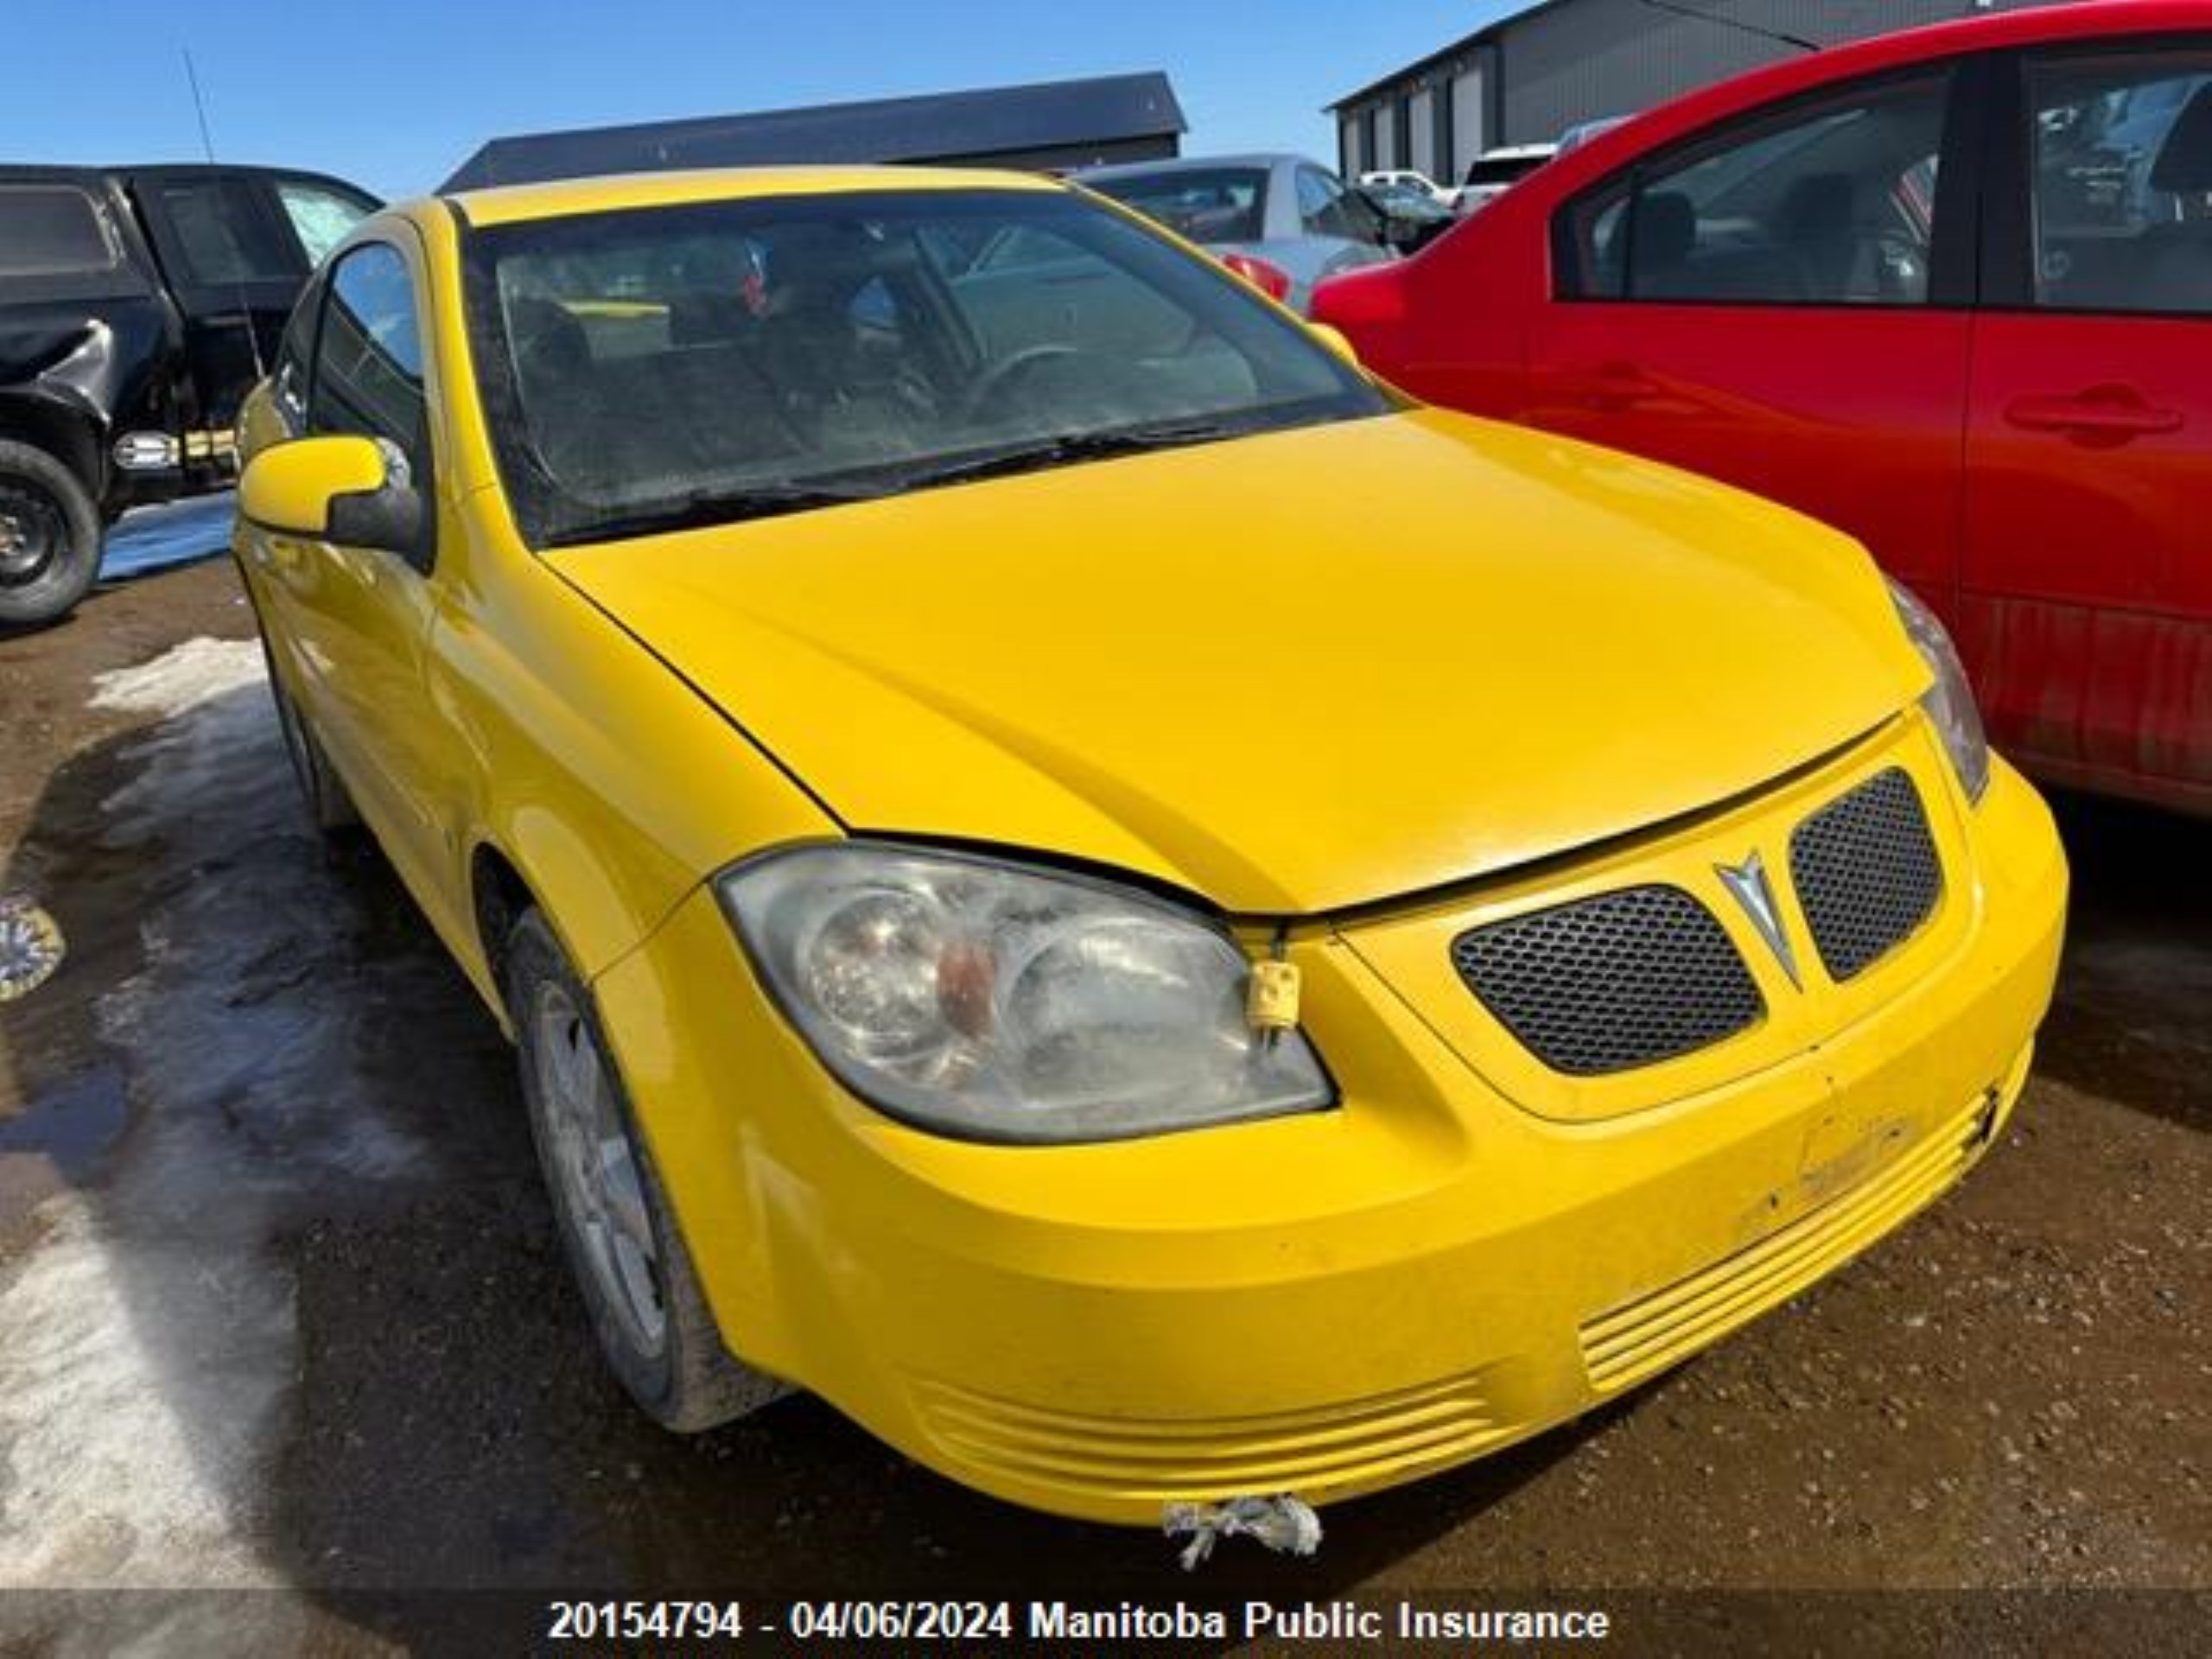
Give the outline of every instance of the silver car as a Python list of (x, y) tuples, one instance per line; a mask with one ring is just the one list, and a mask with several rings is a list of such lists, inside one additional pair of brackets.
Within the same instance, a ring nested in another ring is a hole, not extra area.
[(1294, 154), (1255, 154), (1126, 164), (1086, 169), (1073, 175), (1075, 181), (1124, 203), (1204, 247), (1294, 310), (1304, 314), (1317, 283), (1348, 270), (1393, 259), (1381, 214), (1322, 165)]

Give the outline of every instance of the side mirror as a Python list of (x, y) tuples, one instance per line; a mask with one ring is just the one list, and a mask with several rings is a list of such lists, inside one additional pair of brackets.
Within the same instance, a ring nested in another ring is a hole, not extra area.
[(315, 436), (286, 441), (253, 456), (239, 481), (239, 511), (245, 520), (266, 529), (298, 537), (391, 551), (412, 558), (421, 545), (424, 506), (402, 454), (378, 440), (351, 435)]
[(1361, 366), (1357, 351), (1348, 337), (1332, 325), (1308, 321), (1305, 326), (1325, 346), (1356, 369)]

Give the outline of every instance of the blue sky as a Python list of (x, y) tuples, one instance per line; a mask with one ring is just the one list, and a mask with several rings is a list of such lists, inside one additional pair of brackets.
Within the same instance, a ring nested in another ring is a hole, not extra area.
[(1122, 0), (1082, 8), (963, 0), (770, 4), (745, 0), (639, 0), (575, 8), (560, 0), (389, 0), (339, 7), (303, 0), (206, 0), (193, 5), (124, 6), (110, 0), (5, 0), (10, 89), (0, 103), (0, 161), (196, 160), (200, 148), (180, 49), (191, 48), (221, 159), (303, 166), (349, 177), (389, 197), (431, 188), (483, 140), (499, 135), (1154, 68), (1169, 72), (1192, 123), (1187, 150), (1299, 148), (1333, 162), (1333, 137), (1320, 105), (1514, 8), (1500, 0), (1275, 0), (1234, 6), (1197, 0)]

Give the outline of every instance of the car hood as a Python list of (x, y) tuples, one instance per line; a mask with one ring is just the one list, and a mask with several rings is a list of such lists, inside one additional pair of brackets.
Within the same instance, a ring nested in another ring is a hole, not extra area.
[(1553, 856), (1732, 798), (1861, 734), (1907, 702), (1928, 680), (1868, 560), (1850, 541), (1764, 502), (1649, 463), (1548, 435), (1426, 410), (1084, 464), (785, 517), (550, 553), (555, 567), (768, 750), (851, 830), (1024, 848), (1146, 874), (1247, 914), (1306, 914), (1349, 907)]

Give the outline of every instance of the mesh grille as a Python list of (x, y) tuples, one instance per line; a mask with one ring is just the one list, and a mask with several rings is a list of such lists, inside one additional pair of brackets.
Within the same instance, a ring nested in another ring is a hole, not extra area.
[(1478, 1001), (1547, 1066), (1568, 1075), (1592, 1076), (1629, 1070), (1707, 1047), (1757, 1023), (1765, 1010), (1763, 999), (1719, 924), (1699, 902), (1680, 888), (1656, 885), (1623, 890), (1471, 930), (1453, 942), (1453, 964)]
[(1854, 977), (1903, 943), (1932, 915), (1943, 887), (1940, 861), (1916, 790), (1904, 770), (1886, 770), (1803, 821), (1791, 835), (1791, 873), (1797, 896), (1827, 973), (1839, 982)]

